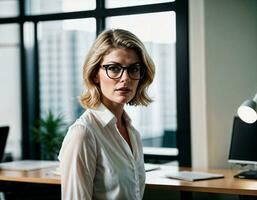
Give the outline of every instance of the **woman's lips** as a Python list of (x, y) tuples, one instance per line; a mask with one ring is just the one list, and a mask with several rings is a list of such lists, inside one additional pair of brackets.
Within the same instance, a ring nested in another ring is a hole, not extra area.
[(122, 87), (114, 90), (117, 91), (123, 94), (126, 94), (132, 91), (132, 90), (126, 87)]

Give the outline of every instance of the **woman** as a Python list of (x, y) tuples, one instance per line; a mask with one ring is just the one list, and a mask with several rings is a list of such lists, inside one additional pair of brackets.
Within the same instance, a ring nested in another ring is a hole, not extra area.
[(72, 200), (89, 199), (98, 199), (107, 200), (111, 199), (124, 200), (134, 200), (143, 198), (145, 179), (145, 174), (142, 147), (139, 134), (131, 124), (131, 120), (124, 110), (124, 104), (135, 105), (142, 105), (147, 106), (151, 101), (146, 92), (148, 86), (152, 83), (154, 75), (154, 64), (152, 60), (149, 56), (142, 42), (133, 34), (125, 30), (117, 29), (113, 30), (107, 30), (100, 34), (91, 48), (85, 62), (83, 70), (83, 78), (85, 86), (85, 92), (81, 95), (80, 100), (82, 106), (86, 108), (85, 113), (70, 127), (64, 140), (59, 154), (61, 173), (62, 195), (62, 199)]

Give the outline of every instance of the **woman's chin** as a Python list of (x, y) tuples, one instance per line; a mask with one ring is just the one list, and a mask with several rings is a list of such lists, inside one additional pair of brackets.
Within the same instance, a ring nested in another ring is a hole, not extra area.
[(127, 98), (120, 98), (118, 99), (117, 99), (116, 103), (125, 105), (126, 104), (131, 100)]
[(110, 102), (122, 105), (124, 105), (131, 101), (131, 100), (132, 99), (127, 96), (119, 96), (115, 98), (110, 98), (112, 97), (108, 98), (107, 99), (106, 97), (104, 102), (108, 104), (109, 103), (107, 102), (112, 103)]

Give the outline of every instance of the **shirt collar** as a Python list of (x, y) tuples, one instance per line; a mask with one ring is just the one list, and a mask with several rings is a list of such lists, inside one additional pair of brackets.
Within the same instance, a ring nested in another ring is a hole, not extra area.
[(123, 116), (125, 120), (127, 125), (131, 125), (131, 119), (125, 110), (124, 109)]
[[(96, 108), (90, 110), (96, 115), (99, 120), (99, 121), (103, 127), (104, 127), (111, 122), (111, 123), (115, 124), (117, 121), (117, 120), (114, 114), (102, 103)], [(125, 111), (123, 112), (123, 116), (128, 126), (129, 125), (131, 124), (131, 119)]]

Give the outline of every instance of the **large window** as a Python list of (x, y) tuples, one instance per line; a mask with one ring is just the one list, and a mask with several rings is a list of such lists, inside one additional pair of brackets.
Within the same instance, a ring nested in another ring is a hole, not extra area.
[(176, 0), (139, 0), (141, 1), (137, 0), (129, 0), (131, 1), (123, 0), (106, 0), (106, 8), (111, 8), (124, 7), (140, 5), (155, 4), (167, 2), (172, 2)]
[(176, 141), (175, 136), (177, 127), (176, 102), (176, 71), (175, 44), (176, 40), (175, 19), (175, 12), (171, 11), (169, 12), (163, 12), (143, 14), (112, 17), (108, 17), (106, 20), (106, 27), (111, 28), (122, 28), (130, 30), (138, 36), (144, 43), (156, 66), (156, 73), (154, 81), (149, 91), (149, 96), (153, 98), (154, 102), (147, 107), (134, 107), (128, 106), (126, 109), (134, 121), (134, 124), (141, 134), (143, 141), (143, 145), (149, 147), (176, 147)]
[(21, 119), (20, 114), (21, 116), (20, 81), (20, 66), (19, 31), (19, 27), (17, 23), (13, 24), (0, 24), (0, 90), (1, 96), (0, 103), (0, 126), (10, 126), (6, 149), (5, 153), (12, 153), (12, 158), (19, 158), (21, 155)]
[(25, 11), (27, 15), (49, 14), (54, 13), (61, 13), (79, 11), (87, 10), (91, 10), (95, 9), (96, 5), (96, 4), (95, 0), (47, 0), (25, 0), (26, 2), (26, 7)]
[[(30, 158), (37, 157), (36, 148), (33, 144), (30, 130), (34, 120), (46, 114), (50, 110), (56, 114), (62, 114), (68, 123), (72, 123), (83, 111), (77, 100), (83, 89), (82, 80), (82, 68), (85, 57), (92, 43), (97, 35), (106, 28), (124, 28), (136, 34), (144, 43), (156, 65), (156, 76), (154, 82), (149, 90), (149, 94), (155, 101), (148, 107), (125, 107), (130, 115), (134, 124), (141, 134), (144, 147), (161, 148), (165, 147), (178, 149), (178, 156), (168, 155), (168, 159), (178, 159), (181, 165), (191, 165), (190, 140), (189, 101), (187, 39), (187, 0), (155, 0), (147, 1), (79, 0), (75, 1), (69, 0), (25, 0), (20, 2), (19, 7), (20, 15), (12, 18), (0, 19), (0, 23), (15, 22), (20, 23), (21, 51), (22, 105), (23, 132), (22, 136), (23, 144), (23, 158)], [(154, 155), (158, 160), (163, 154), (158, 155)]]
[(40, 115), (43, 116), (50, 111), (56, 114), (62, 115), (69, 124), (76, 119), (83, 111), (82, 107), (78, 103), (78, 97), (81, 93), (83, 89), (82, 78), (82, 68), (86, 53), (87, 53), (96, 35), (96, 24), (94, 18), (88, 18), (86, 19), (60, 20), (59, 21), (41, 22), (38, 25), (38, 33), (39, 53), (40, 101)]

